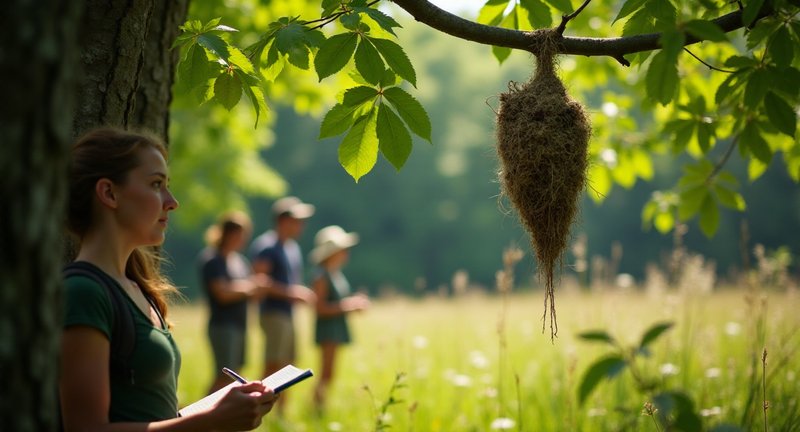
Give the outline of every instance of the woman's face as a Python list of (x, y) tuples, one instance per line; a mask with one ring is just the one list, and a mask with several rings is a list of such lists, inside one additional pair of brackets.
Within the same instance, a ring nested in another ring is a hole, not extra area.
[(118, 200), (117, 216), (121, 226), (135, 246), (144, 246), (159, 245), (163, 243), (168, 221), (168, 212), (177, 208), (179, 204), (168, 188), (168, 171), (165, 159), (157, 149), (152, 147), (146, 147), (139, 150), (140, 165), (129, 172), (125, 184), (115, 186)]

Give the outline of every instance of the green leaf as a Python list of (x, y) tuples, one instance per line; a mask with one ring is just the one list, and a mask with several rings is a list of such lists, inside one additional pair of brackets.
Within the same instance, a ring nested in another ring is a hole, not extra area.
[(356, 49), (358, 39), (356, 33), (350, 32), (330, 37), (324, 42), (321, 45), (314, 60), (314, 65), (320, 81), (325, 78), (341, 70), (349, 61)]
[(665, 322), (663, 323), (659, 323), (652, 326), (644, 333), (641, 340), (639, 344), (639, 349), (641, 350), (645, 348), (664, 333), (666, 331), (670, 329), (675, 323), (669, 322)]
[(744, 102), (746, 106), (754, 110), (756, 109), (761, 102), (770, 86), (770, 81), (767, 72), (763, 69), (754, 69), (747, 80), (744, 95)]
[(650, 14), (655, 20), (655, 30), (663, 32), (672, 31), (676, 27), (677, 19), (677, 11), (670, 0), (648, 0), (643, 10)]
[(503, 17), (503, 13), (509, 4), (509, 0), (488, 0), (480, 10), (477, 19), (477, 23), (495, 26), (501, 22)]
[(227, 64), (234, 66), (246, 74), (250, 75), (255, 73), (255, 69), (249, 59), (238, 48), (230, 46), (228, 52), (229, 56), (227, 60)]
[(613, 337), (609, 335), (606, 331), (600, 330), (592, 331), (585, 332), (578, 334), (578, 338), (588, 341), (595, 341), (604, 342), (610, 345), (616, 345), (616, 342)]
[(385, 69), (379, 84), (382, 88), (398, 85), (399, 81), (395, 73), (389, 69)]
[[(500, 24), (499, 26), (503, 28), (514, 29), (514, 30), (519, 29), (519, 23), (517, 17), (518, 10), (518, 6), (515, 4), (512, 9), (506, 17)], [(492, 46), (492, 50), (493, 54), (501, 65), (511, 54), (511, 49), (506, 47)]]
[(342, 3), (341, 0), (322, 0), (321, 4), (322, 12), (322, 16), (329, 16), (340, 7)]
[(354, 31), (358, 29), (361, 23), (361, 19), (360, 14), (353, 12), (345, 14), (340, 16), (339, 20), (344, 28)]
[(230, 45), (217, 35), (209, 33), (198, 35), (197, 40), (198, 44), (205, 48), (221, 59), (228, 63)]
[(528, 12), (528, 21), (536, 28), (549, 28), (553, 23), (552, 15), (550, 8), (541, 0), (521, 0), (519, 6)]
[(338, 151), (340, 163), (356, 182), (364, 175), (371, 171), (377, 161), (379, 146), (376, 130), (376, 123), (377, 111), (374, 107), (369, 113), (360, 117), (354, 124), (340, 145)]
[(392, 105), (409, 127), (413, 133), (431, 142), (431, 123), (427, 113), (420, 103), (409, 94), (399, 87), (392, 87), (384, 90), (384, 96)]
[(352, 126), (359, 114), (369, 102), (372, 102), (378, 95), (377, 90), (373, 88), (364, 86), (359, 86), (347, 90), (344, 95), (343, 102), (335, 105), (325, 116), (321, 125), (319, 139), (335, 136), (344, 132)]
[(716, 195), (719, 200), (720, 204), (732, 209), (740, 211), (744, 211), (746, 207), (745, 201), (741, 194), (730, 189), (724, 186), (718, 184), (714, 188)]
[(654, 225), (659, 232), (663, 234), (670, 232), (674, 228), (675, 222), (675, 217), (672, 213), (666, 212), (662, 212), (657, 214), (654, 220)]
[(322, 139), (338, 135), (346, 131), (353, 125), (354, 122), (353, 113), (358, 110), (358, 107), (348, 106), (341, 104), (335, 104), (326, 114), (323, 120), (320, 128), (319, 139)]
[(247, 95), (252, 105), (253, 105), (256, 116), (254, 128), (257, 128), (261, 112), (262, 113), (268, 111), (263, 91), (256, 78), (253, 77), (254, 84), (246, 83), (242, 86), (245, 94)]
[(768, 165), (772, 157), (772, 151), (767, 142), (761, 134), (757, 124), (754, 122), (748, 122), (740, 134), (739, 138), (742, 149), (748, 151), (760, 161)]
[(381, 11), (377, 9), (368, 7), (357, 7), (353, 9), (357, 12), (364, 13), (370, 17), (373, 20), (382, 28), (391, 34), (396, 35), (393, 28), (398, 27), (402, 27), (399, 23), (392, 18)]
[(703, 184), (702, 184), (680, 193), (680, 202), (678, 206), (678, 215), (680, 220), (684, 221), (688, 220), (700, 211), (709, 194), (708, 188)]
[(660, 41), (662, 48), (662, 52), (666, 53), (670, 61), (676, 61), (685, 44), (685, 35), (679, 31), (669, 30), (671, 31), (666, 31), (661, 34)]
[(653, 396), (653, 403), (658, 410), (658, 416), (663, 419), (669, 422), (668, 430), (673, 430), (687, 432), (701, 432), (703, 429), (702, 421), (695, 411), (693, 402), (690, 397), (681, 392), (675, 391), (668, 391), (657, 394)]
[(377, 134), (380, 150), (384, 156), (397, 170), (401, 169), (407, 160), (412, 150), (412, 139), (408, 130), (399, 117), (385, 104), (381, 104), (378, 109), (377, 122)]
[(692, 20), (685, 23), (684, 26), (688, 33), (701, 40), (707, 40), (717, 42), (727, 41), (727, 36), (716, 23), (706, 20)]
[(214, 95), (221, 104), (228, 110), (230, 110), (237, 104), (241, 97), (242, 91), (242, 85), (238, 76), (226, 73), (222, 73), (216, 79), (214, 85)]
[(752, 57), (735, 55), (726, 59), (724, 66), (729, 67), (740, 69), (753, 68), (757, 66), (759, 61)]
[(219, 67), (214, 67), (213, 63), (209, 62), (205, 49), (194, 43), (187, 52), (185, 60), (181, 62), (179, 73), (181, 80), (184, 80), (188, 90), (202, 85), (206, 85), (209, 80), (219, 72)]
[(357, 107), (375, 99), (379, 94), (375, 88), (364, 86), (358, 86), (348, 89), (344, 94), (342, 103), (346, 106)]
[(715, 102), (718, 104), (722, 104), (736, 92), (744, 83), (744, 81), (739, 79), (741, 73), (737, 72), (730, 75), (719, 85), (715, 94)]
[(668, 56), (666, 52), (662, 51), (654, 55), (650, 65), (646, 77), (646, 89), (649, 97), (663, 105), (667, 105), (671, 102), (677, 90), (678, 78), (678, 72), (675, 61)]
[(545, 0), (552, 6), (564, 13), (568, 14), (574, 11), (570, 0)]
[(383, 76), (385, 68), (384, 63), (380, 55), (367, 37), (361, 37), (354, 57), (356, 68), (363, 78), (369, 83), (377, 85)]
[(746, 26), (750, 26), (756, 18), (765, 0), (750, 0), (745, 2), (745, 6), (742, 15), (742, 21)]
[(580, 406), (584, 403), (590, 394), (603, 378), (610, 378), (616, 375), (623, 370), (626, 365), (625, 360), (616, 354), (601, 358), (589, 367), (584, 375), (579, 387), (578, 397)]
[(511, 53), (511, 49), (506, 47), (492, 46), (491, 49), (494, 56), (497, 60), (500, 65), (509, 57)]
[(793, 67), (788, 67), (783, 69), (779, 69), (776, 67), (768, 66), (767, 69), (769, 80), (771, 83), (771, 89), (778, 93), (782, 93), (792, 100), (796, 98), (800, 95), (800, 88), (797, 84), (800, 80), (800, 70)]
[(416, 87), (416, 74), (412, 65), (401, 46), (391, 40), (375, 38), (370, 38), (370, 40), (381, 54), (389, 67), (399, 76), (407, 81)]
[(626, 0), (615, 18), (612, 23), (612, 24), (621, 19), (635, 12), (642, 7), (647, 0)]
[(764, 101), (764, 105), (769, 121), (781, 132), (793, 138), (795, 136), (797, 121), (797, 115), (794, 109), (782, 98), (770, 91), (766, 95)]
[(792, 39), (786, 26), (781, 26), (770, 38), (768, 48), (769, 56), (778, 67), (782, 69), (791, 65), (794, 54), (795, 43)]
[(701, 207), (700, 211), (699, 222), (700, 228), (706, 237), (710, 238), (714, 236), (719, 226), (719, 221), (720, 217), (719, 210), (716, 203), (709, 193), (707, 195)]

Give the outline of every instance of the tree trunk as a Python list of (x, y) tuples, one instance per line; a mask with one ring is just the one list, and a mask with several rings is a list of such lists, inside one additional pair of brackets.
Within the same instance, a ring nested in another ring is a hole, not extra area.
[(140, 0), (120, 1), (89, 0), (83, 20), (80, 41), (82, 49), (82, 61), (85, 74), (78, 91), (78, 106), (74, 126), (75, 137), (95, 126), (111, 125), (129, 128), (146, 128), (160, 136), (166, 141), (171, 97), (171, 89), (179, 51), (170, 49), (172, 43), (179, 33), (178, 26), (184, 22), (187, 12), (188, 0), (168, 1)]
[(13, 0), (4, 3), (0, 26), (5, 31), (0, 57), (0, 84), (5, 103), (0, 104), (0, 134), (3, 146), (0, 168), (4, 178), (0, 190), (4, 199), (0, 227), (0, 322), (0, 370), (3, 376), (0, 388), (0, 431), (53, 431), (57, 423), (57, 359), (61, 330), (61, 247), (62, 217), (65, 208), (67, 155), (70, 142), (78, 57), (77, 35), (84, 2), (51, 0), (31, 1)]
[(179, 26), (185, 22), (188, 9), (188, 0), (173, 0), (171, 1), (156, 1), (154, 7), (146, 40), (144, 58), (132, 121), (133, 125), (145, 128), (160, 136), (167, 142), (168, 138), (169, 109), (172, 98), (172, 85), (175, 79), (176, 69), (179, 58), (179, 49), (171, 49), (172, 44), (180, 33)]

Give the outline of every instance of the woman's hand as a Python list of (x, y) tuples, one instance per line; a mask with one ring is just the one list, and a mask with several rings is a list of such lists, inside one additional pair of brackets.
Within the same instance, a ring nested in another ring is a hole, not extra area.
[(262, 417), (270, 411), (278, 397), (272, 390), (267, 388), (259, 381), (253, 381), (242, 385), (233, 387), (208, 413), (209, 420), (214, 424), (214, 430), (229, 431), (252, 430), (261, 425)]

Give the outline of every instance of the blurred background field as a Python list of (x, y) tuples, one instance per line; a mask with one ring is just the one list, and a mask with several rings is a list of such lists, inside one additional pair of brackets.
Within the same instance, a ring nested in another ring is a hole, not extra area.
[[(271, 413), (261, 431), (371, 431), (381, 425), (395, 431), (480, 431), (498, 429), (529, 431), (573, 430), (578, 431), (658, 430), (651, 419), (641, 413), (647, 397), (636, 390), (626, 371), (616, 379), (601, 382), (583, 406), (578, 405), (577, 389), (588, 366), (610, 350), (603, 345), (576, 339), (578, 333), (603, 328), (625, 345), (635, 345), (645, 329), (656, 323), (668, 321), (676, 323), (652, 347), (652, 355), (639, 363), (640, 370), (665, 388), (685, 391), (694, 401), (706, 427), (727, 423), (749, 425), (745, 430), (763, 430), (763, 349), (768, 351), (766, 364), (769, 431), (800, 431), (800, 356), (800, 314), (800, 293), (794, 290), (758, 291), (743, 287), (727, 287), (708, 293), (668, 291), (649, 292), (609, 288), (590, 292), (566, 289), (557, 292), (559, 333), (553, 344), (541, 328), (542, 296), (537, 290), (510, 294), (509, 298), (472, 291), (447, 299), (434, 296), (422, 299), (382, 298), (369, 311), (351, 317), (356, 343), (343, 350), (328, 409), (319, 417), (312, 408), (313, 378), (289, 390), (287, 411), (281, 420)], [(202, 304), (189, 304), (176, 308), (172, 316), (183, 355), (179, 397), (184, 404), (203, 396), (211, 377), (210, 354), (205, 335), (205, 310)], [(318, 351), (313, 345), (311, 310), (298, 308), (300, 354), (297, 365), (318, 369)], [(260, 377), (263, 339), (256, 322), (251, 321), (247, 364), (242, 373), (251, 378)], [(381, 406), (391, 398), (397, 401), (380, 417)], [(402, 386), (389, 392), (399, 373)]]

